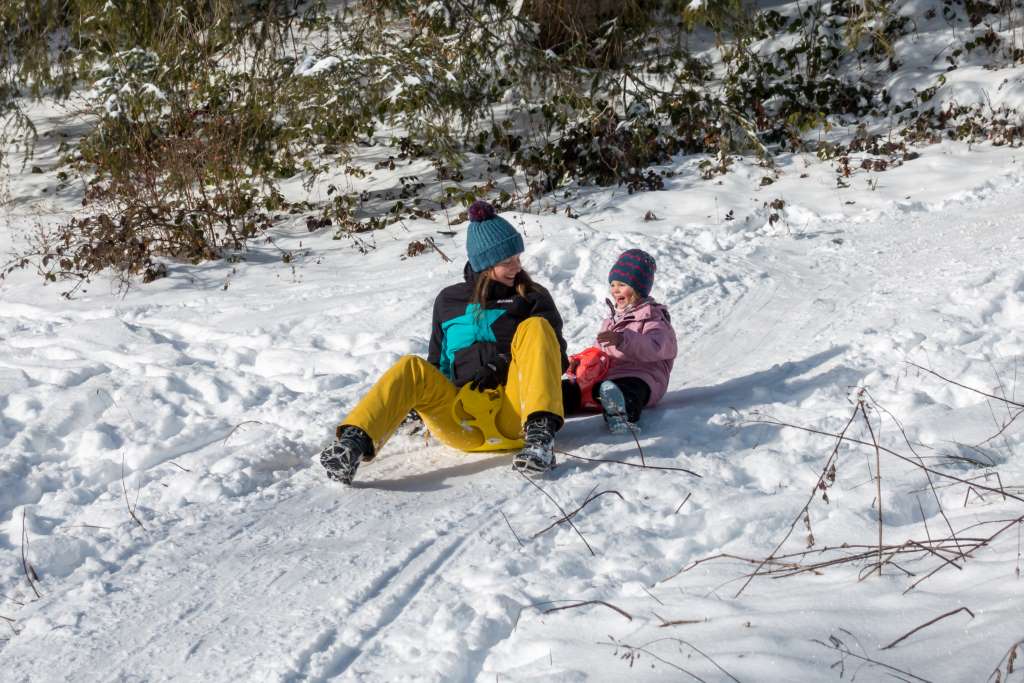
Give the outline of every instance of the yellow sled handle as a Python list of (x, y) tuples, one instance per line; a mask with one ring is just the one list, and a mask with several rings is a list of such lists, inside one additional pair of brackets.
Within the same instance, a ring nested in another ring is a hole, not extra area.
[(478, 430), (482, 436), (482, 442), (479, 446), (464, 449), (471, 452), (488, 451), (497, 451), (519, 449), (523, 447), (524, 442), (521, 438), (508, 436), (500, 432), (496, 423), (496, 419), (504, 397), (503, 387), (491, 390), (474, 390), (467, 384), (461, 387), (454, 402), (452, 410), (455, 421), (466, 431)]

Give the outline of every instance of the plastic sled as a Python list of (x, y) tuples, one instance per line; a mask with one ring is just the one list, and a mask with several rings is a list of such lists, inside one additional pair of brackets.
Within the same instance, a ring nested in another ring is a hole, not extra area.
[(480, 446), (464, 449), (472, 452), (513, 450), (524, 447), (524, 441), (517, 436), (511, 436), (501, 433), (496, 422), (505, 395), (502, 386), (492, 390), (474, 390), (467, 384), (461, 387), (457, 395), (452, 409), (455, 420), (463, 429), (479, 431), (483, 438)]

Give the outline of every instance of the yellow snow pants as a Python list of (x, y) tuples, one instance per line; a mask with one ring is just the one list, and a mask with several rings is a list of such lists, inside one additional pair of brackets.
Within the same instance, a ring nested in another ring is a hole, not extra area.
[[(371, 437), (377, 454), (412, 408), (418, 412), (433, 435), (448, 446), (461, 450), (473, 450), (484, 444), (479, 430), (463, 428), (452, 413), (458, 389), (440, 371), (419, 356), (408, 355), (403, 357), (384, 373), (341, 424), (359, 427)], [(556, 334), (548, 321), (539, 317), (530, 317), (518, 325), (511, 346), (511, 361), (502, 404), (495, 423), (504, 435), (519, 435), (527, 416), (542, 410), (564, 418), (560, 380), (561, 374), (560, 349)]]

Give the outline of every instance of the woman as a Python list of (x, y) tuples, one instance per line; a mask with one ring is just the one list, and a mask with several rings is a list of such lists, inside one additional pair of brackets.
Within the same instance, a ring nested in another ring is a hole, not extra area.
[(519, 256), (524, 250), (523, 237), (486, 202), (476, 201), (469, 209), (470, 222), (466, 244), (469, 260), (464, 271), (464, 281), (441, 290), (435, 301), (428, 359), (407, 355), (389, 368), (338, 427), (336, 441), (321, 453), (321, 463), (330, 478), (349, 485), (360, 463), (372, 460), (412, 408), (416, 410), (434, 435), (449, 446), (463, 450), (480, 450), (484, 440), (479, 429), (466, 428), (452, 411), (460, 388), (467, 384), (474, 390), (503, 389), (495, 426), (504, 434), (523, 434), (525, 445), (513, 458), (513, 470), (536, 474), (554, 467), (553, 438), (564, 422), (560, 377), (568, 365), (562, 333), (562, 320), (548, 291), (532, 281), (520, 265)]

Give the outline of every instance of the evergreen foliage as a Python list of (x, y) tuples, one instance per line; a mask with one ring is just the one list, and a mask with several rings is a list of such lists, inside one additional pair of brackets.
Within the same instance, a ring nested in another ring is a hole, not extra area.
[[(755, 153), (769, 166), (774, 153), (816, 148), (823, 157), (842, 157), (834, 145), (818, 145), (822, 129), (869, 116), (897, 116), (907, 137), (922, 142), (940, 128), (945, 135), (971, 137), (991, 129), (973, 113), (930, 104), (934, 90), (900, 103), (872, 84), (901, 66), (895, 44), (915, 28), (912, 10), (884, 0), (837, 0), (801, 5), (800, 11), (756, 10), (738, 0), (465, 0), (367, 0), (330, 5), (320, 0), (11, 0), (1, 7), (0, 106), (4, 143), (15, 143), (30, 158), (36, 134), (24, 104), (32, 99), (84, 97), (88, 132), (67, 146), (64, 173), (78, 173), (87, 184), (87, 213), (41, 241), (16, 264), (37, 263), (47, 278), (87, 278), (105, 267), (152, 276), (159, 256), (197, 261), (235, 249), (270, 224), (272, 212), (290, 208), (279, 190), (280, 180), (300, 174), (308, 182), (331, 168), (348, 167), (351, 151), (361, 144), (391, 144), (401, 159), (428, 158), (436, 171), (434, 183), (412, 178), (390, 196), (334, 193), (315, 225), (335, 224), (343, 236), (500, 190), (499, 203), (512, 201), (507, 178), (526, 179), (518, 200), (528, 203), (569, 183), (623, 184), (630, 192), (660, 189), (664, 175), (654, 168), (679, 153), (707, 153), (706, 177), (727, 170), (730, 154)], [(1021, 1), (942, 0), (942, 18), (970, 29), (947, 56), (951, 68), (978, 56), (1008, 64), (1024, 60), (1024, 50), (998, 33), (1014, 22)], [(1019, 145), (1022, 133), (1013, 112), (1000, 112), (999, 141)], [(467, 162), (485, 162), (491, 178), (478, 187), (466, 187)], [(717, 47), (720, 63), (712, 64), (696, 46)], [(100, 239), (124, 241), (124, 249), (95, 248)], [(845, 76), (854, 62), (860, 67), (857, 79)]]

